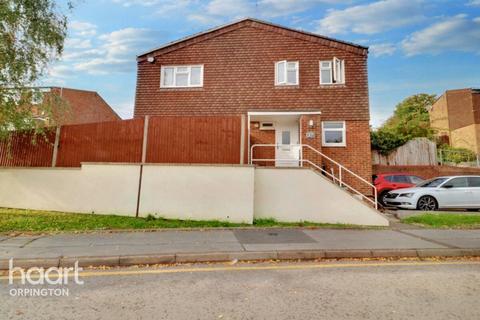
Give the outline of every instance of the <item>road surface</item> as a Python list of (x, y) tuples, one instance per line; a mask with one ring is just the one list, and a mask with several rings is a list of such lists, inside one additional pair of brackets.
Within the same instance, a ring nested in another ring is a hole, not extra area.
[(393, 262), (371, 261), (361, 262), (345, 261), (286, 263), (249, 263), (167, 266), (144, 268), (137, 267), (105, 270), (91, 269), (79, 274), (84, 285), (68, 284), (69, 296), (55, 297), (13, 297), (9, 294), (12, 288), (26, 288), (17, 282), (10, 286), (5, 276), (0, 281), (0, 319), (237, 319), (448, 319), (480, 319), (480, 260), (459, 261), (397, 261)]

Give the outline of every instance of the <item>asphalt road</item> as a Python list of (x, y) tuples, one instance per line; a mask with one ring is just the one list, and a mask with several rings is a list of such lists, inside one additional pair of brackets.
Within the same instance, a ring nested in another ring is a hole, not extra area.
[(69, 297), (12, 297), (9, 293), (12, 288), (25, 288), (19, 284), (9, 285), (5, 278), (0, 280), (0, 319), (383, 319), (480, 319), (480, 260), (461, 261), (393, 262), (314, 262), (306, 263), (220, 264), (98, 270), (87, 270), (79, 276), (84, 285), (69, 284)]

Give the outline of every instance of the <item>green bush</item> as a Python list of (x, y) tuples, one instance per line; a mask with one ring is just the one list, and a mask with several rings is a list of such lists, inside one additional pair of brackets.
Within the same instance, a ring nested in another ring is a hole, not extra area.
[(376, 131), (371, 131), (371, 146), (373, 150), (377, 150), (380, 154), (384, 155), (388, 155), (391, 151), (404, 144), (409, 141), (403, 137), (389, 131), (385, 130), (380, 130)]

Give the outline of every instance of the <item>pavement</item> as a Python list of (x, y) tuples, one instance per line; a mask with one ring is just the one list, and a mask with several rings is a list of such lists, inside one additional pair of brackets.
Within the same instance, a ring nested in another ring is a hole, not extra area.
[[(79, 274), (82, 285), (72, 282), (61, 285), (22, 285), (19, 279), (10, 286), (6, 278), (0, 279), (0, 319), (153, 319), (276, 319), (346, 319), (393, 320), (414, 319), (418, 320), (469, 319), (479, 319), (480, 309), (480, 261), (476, 258), (457, 261), (451, 260), (438, 261), (434, 259), (426, 261), (343, 261), (296, 262), (227, 263), (142, 267), (85, 270)], [(12, 295), (12, 289), (32, 289), (55, 288), (68, 289), (68, 296), (45, 296), (37, 297)]]
[(72, 266), (77, 260), (80, 266), (122, 266), (146, 264), (205, 262), (244, 260), (344, 258), (401, 257), (452, 256), (480, 256), (480, 230), (382, 229), (330, 229), (274, 228), (258, 229), (244, 228), (246, 229), (164, 230), (148, 232), (133, 232), (66, 234), (26, 236), (0, 236), (0, 270), (8, 269), (8, 260), (14, 258), (14, 265), (25, 268), (32, 267)]

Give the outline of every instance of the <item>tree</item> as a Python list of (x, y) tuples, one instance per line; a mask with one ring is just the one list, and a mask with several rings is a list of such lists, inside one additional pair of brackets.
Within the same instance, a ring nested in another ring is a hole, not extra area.
[(436, 99), (436, 95), (422, 94), (416, 94), (405, 99), (396, 106), (393, 116), (388, 119), (380, 128), (372, 132), (372, 148), (378, 150), (383, 154), (387, 154), (392, 150), (402, 145), (413, 138), (422, 137), (433, 138), (434, 131), (430, 126), (428, 107), (432, 105)]
[[(10, 130), (30, 130), (41, 131), (43, 126), (34, 120), (35, 115), (32, 109), (32, 100), (40, 100), (42, 95), (40, 90), (32, 88), (36, 81), (43, 76), (49, 63), (62, 55), (67, 28), (67, 18), (53, 0), (0, 0), (0, 7), (0, 139), (7, 137)], [(43, 103), (37, 107), (37, 112), (46, 115), (52, 112), (50, 103)], [(72, 8), (68, 2), (68, 9)]]

